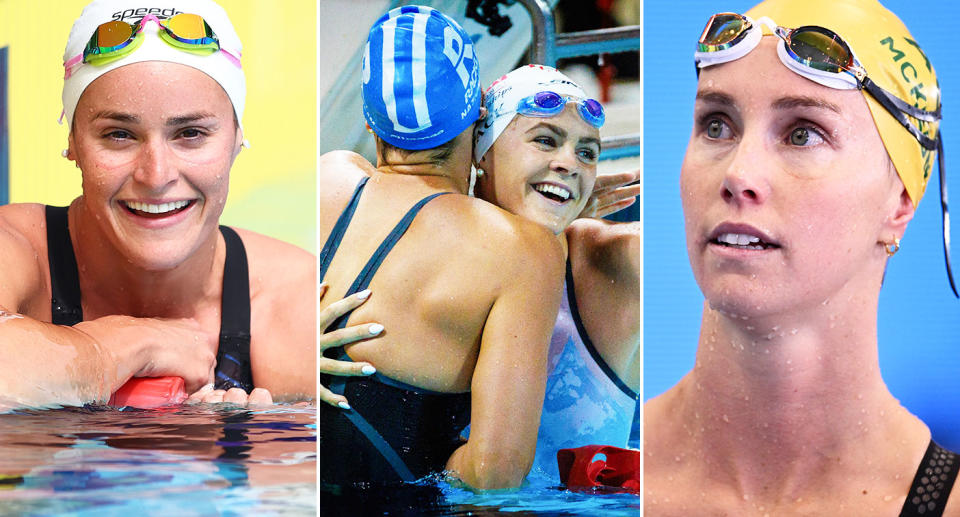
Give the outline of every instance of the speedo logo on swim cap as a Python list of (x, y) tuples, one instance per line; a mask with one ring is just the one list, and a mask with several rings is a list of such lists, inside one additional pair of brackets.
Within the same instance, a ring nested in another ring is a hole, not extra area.
[(184, 12), (171, 7), (170, 8), (150, 7), (135, 8), (127, 9), (113, 13), (111, 19), (118, 21), (125, 21), (130, 20), (134, 22), (138, 21), (148, 15), (153, 15), (160, 19), (166, 19)]

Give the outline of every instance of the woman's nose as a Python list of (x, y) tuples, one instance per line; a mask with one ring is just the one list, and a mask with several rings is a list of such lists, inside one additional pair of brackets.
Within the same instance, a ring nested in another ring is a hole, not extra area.
[(147, 187), (152, 191), (159, 192), (176, 182), (178, 176), (174, 161), (170, 155), (170, 151), (162, 141), (145, 141), (140, 150), (140, 154), (137, 168), (134, 174), (134, 179)]

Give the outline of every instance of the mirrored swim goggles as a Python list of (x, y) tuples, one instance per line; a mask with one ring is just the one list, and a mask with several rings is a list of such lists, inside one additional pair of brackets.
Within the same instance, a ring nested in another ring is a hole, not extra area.
[(949, 219), (942, 139), (942, 131), (938, 131), (935, 138), (930, 138), (908, 119), (907, 115), (921, 121), (938, 122), (941, 118), (940, 104), (935, 111), (922, 110), (905, 102), (872, 81), (848, 44), (835, 32), (819, 26), (804, 26), (794, 29), (782, 28), (766, 16), (755, 21), (745, 15), (726, 12), (713, 15), (707, 23), (698, 41), (698, 48), (694, 55), (697, 74), (701, 68), (735, 60), (746, 55), (759, 45), (763, 35), (761, 25), (765, 26), (781, 40), (777, 48), (778, 57), (788, 69), (819, 84), (836, 89), (861, 89), (866, 91), (898, 121), (925, 149), (937, 151), (943, 226), (944, 253), (949, 282), (954, 294), (960, 299), (953, 277), (950, 256)]
[(532, 117), (552, 117), (561, 113), (568, 102), (575, 102), (581, 118), (590, 125), (598, 129), (602, 127), (605, 121), (604, 109), (599, 101), (592, 99), (583, 99), (571, 96), (566, 96), (550, 91), (543, 91), (524, 98), (519, 101), (515, 112), (521, 115)]
[(201, 16), (188, 13), (181, 13), (164, 20), (150, 14), (133, 24), (114, 20), (101, 24), (95, 29), (82, 54), (75, 56), (64, 63), (65, 79), (70, 77), (74, 68), (83, 64), (104, 65), (128, 55), (139, 47), (144, 38), (143, 29), (148, 21), (155, 21), (159, 28), (158, 35), (163, 41), (180, 50), (199, 55), (209, 55), (221, 50), (227, 58), (238, 67), (241, 67), (240, 57), (220, 47), (219, 40), (213, 30)]

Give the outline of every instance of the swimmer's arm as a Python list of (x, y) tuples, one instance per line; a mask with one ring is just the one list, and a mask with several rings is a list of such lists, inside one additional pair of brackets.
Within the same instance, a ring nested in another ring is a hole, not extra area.
[(0, 326), (0, 388), (0, 411), (27, 406), (78, 405), (90, 402), (106, 402), (112, 394), (132, 376), (154, 377), (172, 375), (183, 377), (188, 389), (196, 389), (212, 379), (214, 356), (210, 347), (203, 343), (199, 326), (192, 322), (153, 320), (119, 316), (110, 316), (77, 324), (72, 327), (49, 324), (8, 311)]
[(257, 293), (251, 303), (251, 338), (250, 356), (254, 387), (268, 390), (275, 401), (313, 400), (316, 396), (317, 335), (316, 331), (316, 259), (314, 255), (294, 246), (243, 230), (237, 229), (247, 247), (252, 276), (256, 275), (257, 281), (251, 285), (251, 292)]
[(541, 247), (539, 253), (527, 253), (511, 264), (515, 267), (500, 276), (503, 290), (491, 309), (484, 328), (480, 352), (471, 383), (471, 430), (468, 442), (455, 451), (448, 461), (447, 469), (469, 486), (480, 489), (510, 488), (520, 486), (533, 462), (545, 388), (547, 352), (560, 301), (563, 272), (563, 252), (556, 240), (543, 234), (544, 239), (529, 243)]
[(46, 250), (36, 249), (21, 228), (29, 227), (29, 211), (38, 207), (22, 206), (0, 207), (0, 359), (0, 410), (23, 406), (41, 406), (55, 404), (79, 404), (95, 401), (104, 401), (132, 375), (150, 376), (177, 375), (183, 377), (188, 388), (196, 389), (208, 382), (212, 374), (213, 355), (209, 346), (198, 348), (197, 343), (204, 338), (195, 322), (167, 321), (111, 316), (69, 327), (43, 322), (29, 316), (39, 310), (36, 305), (50, 303), (46, 286), (45, 262), (38, 259)]

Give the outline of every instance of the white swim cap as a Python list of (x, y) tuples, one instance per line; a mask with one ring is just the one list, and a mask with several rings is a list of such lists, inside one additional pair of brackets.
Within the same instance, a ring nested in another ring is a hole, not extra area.
[(497, 80), (485, 92), (484, 104), (487, 110), (486, 117), (476, 125), (475, 134), (474, 159), (479, 162), (516, 115), (516, 110), (521, 100), (541, 92), (550, 91), (560, 95), (583, 99), (587, 97), (585, 91), (568, 77), (552, 67), (532, 64), (515, 69)]
[[(147, 61), (162, 61), (182, 64), (202, 71), (213, 79), (223, 88), (233, 105), (238, 123), (242, 121), (246, 91), (245, 78), (242, 70), (231, 56), (220, 50), (208, 55), (199, 55), (173, 47), (158, 36), (159, 26), (149, 21), (143, 29), (144, 37), (142, 44), (130, 53), (116, 60), (103, 65), (81, 64), (71, 67), (64, 81), (62, 96), (64, 114), (68, 124), (72, 126), (75, 109), (81, 95), (90, 83), (107, 72), (126, 65)], [(210, 0), (95, 0), (85, 7), (80, 16), (73, 24), (64, 53), (64, 63), (82, 55), (85, 47), (99, 25), (112, 20), (121, 21), (133, 24), (145, 17), (151, 15), (162, 20), (181, 13), (197, 14), (204, 19), (216, 35), (223, 50), (239, 59), (242, 48), (241, 42), (223, 8)]]

